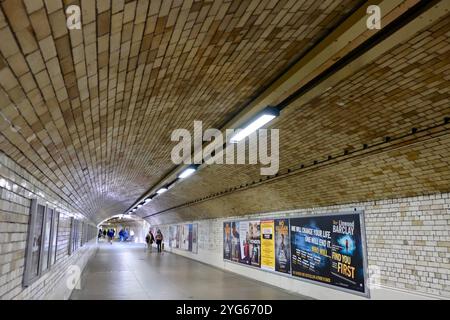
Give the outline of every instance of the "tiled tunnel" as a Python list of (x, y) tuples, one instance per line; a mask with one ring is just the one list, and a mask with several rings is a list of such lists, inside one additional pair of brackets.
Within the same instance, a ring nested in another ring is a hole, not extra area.
[(450, 0), (335, 0), (331, 1), (239, 0), (0, 0), (0, 299), (5, 300), (143, 300), (160, 299), (175, 300), (242, 299), (305, 300), (450, 299)]

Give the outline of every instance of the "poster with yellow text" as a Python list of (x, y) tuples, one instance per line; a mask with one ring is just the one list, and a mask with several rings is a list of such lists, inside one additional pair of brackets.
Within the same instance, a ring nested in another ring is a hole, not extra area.
[(275, 253), (274, 230), (274, 220), (267, 220), (265, 221), (261, 221), (261, 268), (268, 270), (275, 270)]

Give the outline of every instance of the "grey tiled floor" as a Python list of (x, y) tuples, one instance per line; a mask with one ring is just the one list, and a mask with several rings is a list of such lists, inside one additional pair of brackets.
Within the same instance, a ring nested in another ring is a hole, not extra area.
[(81, 289), (73, 291), (71, 299), (75, 300), (124, 299), (214, 299), (222, 300), (231, 299), (308, 299), (305, 297), (244, 277), (209, 266), (177, 255), (168, 253), (158, 254), (155, 249), (151, 253), (145, 249), (144, 244), (116, 243), (112, 244), (100, 243), (98, 251), (88, 264), (81, 277)]

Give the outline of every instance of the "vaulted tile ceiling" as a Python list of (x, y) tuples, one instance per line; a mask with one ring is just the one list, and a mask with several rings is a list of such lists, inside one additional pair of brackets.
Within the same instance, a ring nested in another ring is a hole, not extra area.
[[(57, 0), (0, 0), (0, 149), (24, 167), (87, 217), (97, 221), (125, 211), (152, 186), (174, 168), (169, 156), (174, 143), (170, 141), (170, 133), (177, 128), (192, 129), (194, 120), (202, 120), (205, 127), (220, 128), (271, 83), (365, 2), (360, 0), (304, 1), (268, 1), (104, 0), (61, 1)], [(302, 162), (306, 163), (361, 143), (368, 143), (385, 135), (398, 135), (416, 125), (429, 126), (448, 113), (448, 60), (442, 59), (448, 52), (434, 42), (438, 39), (448, 46), (449, 33), (447, 20), (435, 26), (436, 30), (417, 35), (415, 42), (405, 44), (390, 52), (386, 59), (370, 66), (368, 73), (355, 75), (315, 100), (298, 107), (304, 115), (280, 118), (280, 128), (288, 134), (281, 137), (281, 168), (285, 170)], [(235, 186), (258, 180), (256, 168), (238, 166), (231, 168), (211, 166), (164, 196), (140, 215), (145, 216), (199, 199)], [(72, 4), (81, 6), (82, 30), (67, 30), (65, 9)], [(194, 208), (184, 214), (171, 212), (174, 220), (193, 218), (196, 210), (210, 210), (213, 217), (221, 214), (213, 211), (228, 201), (223, 200)], [(426, 63), (412, 60), (422, 41), (429, 43)], [(227, 210), (234, 211), (246, 199), (234, 199)], [(312, 195), (303, 204), (313, 205), (321, 202)], [(282, 204), (286, 196), (279, 193), (275, 204)], [(349, 107), (343, 110), (335, 105), (341, 100)], [(338, 202), (337, 195), (328, 195), (330, 202)], [(427, 90), (418, 85), (427, 80)], [(373, 167), (373, 176), (382, 170)], [(366, 77), (364, 87), (357, 84)], [(433, 191), (444, 189), (438, 184)], [(364, 99), (358, 96), (366, 92)]]
[[(105, 217), (122, 212), (146, 190), (174, 166), (170, 160), (170, 132), (176, 128), (191, 128), (194, 120), (202, 120), (206, 126), (219, 127), (265, 86), (330, 30), (361, 1), (349, 0), (323, 2), (317, 1), (119, 1), (4, 0), (0, 7), (0, 75), (1, 149), (16, 159), (39, 179), (45, 182), (85, 215)], [(82, 29), (68, 31), (64, 9), (71, 4), (80, 5), (82, 12)]]

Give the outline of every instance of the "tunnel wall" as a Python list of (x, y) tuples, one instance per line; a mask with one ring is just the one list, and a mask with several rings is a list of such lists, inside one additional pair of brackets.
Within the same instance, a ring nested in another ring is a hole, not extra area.
[(358, 210), (364, 210), (365, 218), (369, 268), (378, 266), (381, 274), (379, 288), (371, 290), (371, 299), (450, 299), (450, 194), (437, 194), (434, 195), (324, 207), (272, 213), (195, 221), (190, 221), (198, 224), (198, 254), (170, 248), (168, 243), (169, 225), (159, 226), (165, 235), (165, 246), (166, 250), (233, 272), (289, 290), (318, 299), (366, 299), (359, 296), (284, 276), (241, 265), (223, 260), (223, 222), (227, 221), (260, 218), (277, 218), (304, 215), (343, 212)]
[[(70, 214), (73, 210), (45, 186), (30, 175), (26, 170), (0, 152), (0, 299), (66, 299), (70, 296), (71, 290), (66, 284), (69, 276), (69, 266), (77, 265), (82, 270), (89, 259), (96, 250), (96, 240), (92, 240), (85, 244), (69, 256), (68, 251), (70, 232)], [(22, 284), (25, 264), (25, 255), (31, 198), (39, 199), (56, 208), (60, 213), (60, 219), (58, 231), (57, 254), (57, 259), (55, 264), (39, 278), (25, 289)]]

